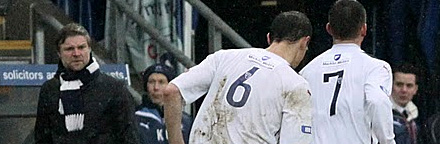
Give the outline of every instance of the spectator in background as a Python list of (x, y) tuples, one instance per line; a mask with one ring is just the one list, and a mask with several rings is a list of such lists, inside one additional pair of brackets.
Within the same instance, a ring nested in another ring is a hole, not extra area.
[[(145, 90), (147, 94), (143, 96), (143, 101), (141, 105), (136, 112), (136, 116), (139, 122), (140, 138), (142, 144), (164, 144), (168, 143), (166, 133), (164, 120), (163, 103), (163, 89), (167, 86), (168, 82), (172, 80), (176, 75), (174, 70), (170, 67), (164, 64), (154, 64), (146, 69), (142, 74), (143, 80), (143, 85)], [(182, 123), (182, 130), (184, 137), (185, 143), (188, 143), (189, 134), (192, 126), (192, 118), (188, 113), (183, 112)]]
[(393, 112), (394, 128), (395, 138), (396, 144), (416, 144), (417, 136), (417, 125), (415, 120), (418, 116), (418, 109), (416, 105), (412, 101), (418, 90), (418, 86), (417, 82), (418, 80), (417, 73), (417, 69), (413, 66), (408, 64), (404, 64), (397, 67), (393, 68), (393, 85), (391, 97), (391, 100), (393, 104)]
[(418, 92), (421, 96), (413, 100), (414, 103), (418, 105), (419, 111), (418, 122), (425, 122), (429, 117), (438, 112), (437, 103), (438, 100), (440, 83), (438, 57), (439, 42), (440, 14), (440, 0), (388, 0), (390, 9), (388, 11), (389, 14), (387, 26), (389, 50), (390, 56), (388, 60), (393, 67), (406, 63), (411, 63), (420, 68), (421, 73), (418, 77), (423, 76), (423, 78), (418, 79), (418, 83), (423, 90)]
[(58, 68), (54, 77), (43, 84), (40, 91), (35, 128), (35, 139), (36, 143), (93, 143), (97, 144), (106, 143), (115, 143), (134, 144), (139, 142), (134, 114), (135, 110), (135, 105), (131, 96), (123, 81), (120, 81), (108, 75), (101, 73), (99, 63), (92, 57), (90, 43), (90, 37), (86, 29), (78, 24), (71, 23), (60, 29), (57, 41), (59, 59)]

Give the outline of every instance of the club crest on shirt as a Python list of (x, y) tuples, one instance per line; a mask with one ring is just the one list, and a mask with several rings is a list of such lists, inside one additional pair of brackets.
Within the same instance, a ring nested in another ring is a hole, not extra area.
[(338, 54), (334, 55), (334, 60), (337, 61), (341, 58), (341, 54)]
[(249, 72), (246, 72), (244, 75), (244, 77), (246, 80), (250, 78), (253, 74)]
[(262, 59), (263, 61), (268, 60), (272, 57), (267, 56), (263, 56)]

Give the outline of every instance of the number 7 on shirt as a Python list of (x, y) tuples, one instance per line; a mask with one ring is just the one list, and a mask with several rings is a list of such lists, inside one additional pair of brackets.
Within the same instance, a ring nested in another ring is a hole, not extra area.
[(336, 85), (330, 108), (330, 116), (331, 116), (335, 115), (336, 111), (336, 102), (338, 97), (342, 82), (344, 71), (345, 70), (342, 70), (337, 72), (331, 73), (325, 73), (324, 76), (323, 82), (325, 83), (329, 82), (329, 78), (331, 77), (338, 76), (337, 79)]

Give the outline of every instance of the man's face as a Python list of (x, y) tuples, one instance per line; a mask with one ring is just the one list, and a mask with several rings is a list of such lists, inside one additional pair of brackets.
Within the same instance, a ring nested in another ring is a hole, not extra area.
[(168, 82), (167, 78), (164, 74), (158, 73), (153, 73), (149, 76), (148, 80), (147, 85), (148, 94), (153, 103), (160, 105), (163, 105), (163, 91), (166, 86), (167, 86)]
[(66, 38), (66, 40), (59, 46), (60, 48), (59, 53), (58, 53), (64, 67), (69, 70), (75, 71), (79, 71), (81, 70), (89, 63), (90, 59), (90, 55), (91, 49), (87, 42), (87, 41), (86, 37), (79, 35), (77, 36), (73, 36)]
[(391, 94), (394, 101), (399, 105), (403, 107), (407, 105), (406, 104), (412, 100), (418, 89), (418, 85), (416, 83), (416, 75), (414, 74), (409, 73), (395, 72), (394, 74), (394, 78), (393, 85), (392, 94)]

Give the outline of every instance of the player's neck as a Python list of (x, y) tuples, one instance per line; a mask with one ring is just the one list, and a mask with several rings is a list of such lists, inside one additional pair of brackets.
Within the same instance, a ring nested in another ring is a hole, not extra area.
[(362, 40), (363, 42), (363, 37), (358, 37), (358, 38), (346, 40), (337, 39), (333, 39), (333, 44), (347, 44), (351, 43), (356, 44), (360, 46), (361, 46)]
[(266, 50), (275, 54), (281, 57), (287, 61), (287, 62), (291, 63), (294, 59), (297, 54), (296, 54), (298, 50), (297, 51), (296, 45), (292, 46), (292, 45), (286, 42), (279, 42), (277, 43), (272, 43)]

